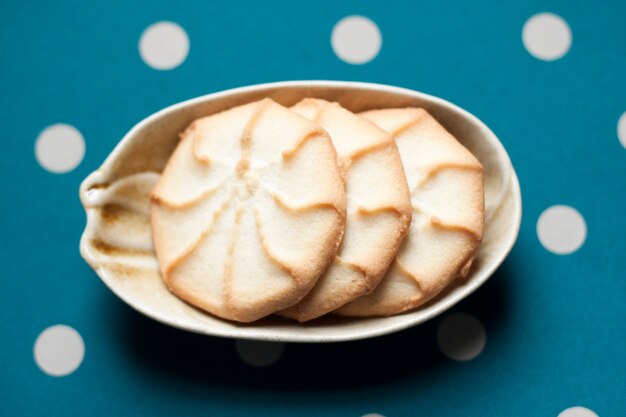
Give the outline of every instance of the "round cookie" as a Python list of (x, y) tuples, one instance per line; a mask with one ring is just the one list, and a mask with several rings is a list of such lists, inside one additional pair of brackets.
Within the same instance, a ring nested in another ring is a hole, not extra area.
[(308, 295), (296, 305), (278, 314), (304, 322), (330, 312), (355, 299), (371, 292), (377, 286), (393, 259), (408, 229), (411, 218), (411, 210), (408, 186), (397, 147), (391, 136), (373, 123), (354, 114), (337, 104), (317, 99), (305, 99), (290, 109), (317, 123), (329, 133), (345, 170), (347, 201), (347, 217), (344, 238), (335, 259)]
[(342, 237), (345, 224), (345, 192), (336, 152), (328, 135), (317, 125), (270, 100), (265, 99), (197, 120), (181, 135), (181, 140), (152, 193), (151, 221), (156, 253), (165, 282), (172, 292), (191, 304), (223, 318), (243, 322), (251, 322), (297, 303), (307, 294), (332, 260)]
[(418, 307), (435, 296), (457, 277), (466, 275), (472, 260), (482, 239), (484, 223), (484, 196), (483, 171), (481, 163), (433, 118), (424, 109), (408, 108), (369, 111), (361, 114), (391, 134), (395, 139), (401, 155), (410, 190), (413, 219), (408, 234), (391, 266), (379, 285), (373, 292), (346, 305), (338, 310), (338, 314), (348, 316), (382, 316), (396, 314)]

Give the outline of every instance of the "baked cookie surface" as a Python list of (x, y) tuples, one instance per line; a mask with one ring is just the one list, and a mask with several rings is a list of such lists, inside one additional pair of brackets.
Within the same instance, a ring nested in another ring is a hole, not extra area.
[(345, 171), (347, 200), (347, 216), (345, 233), (341, 245), (333, 262), (311, 291), (301, 302), (279, 314), (302, 321), (314, 319), (374, 290), (390, 265), (408, 229), (411, 218), (411, 209), (409, 191), (399, 152), (391, 135), (370, 121), (356, 115), (337, 104), (318, 99), (305, 99), (290, 109), (317, 123), (329, 133)]
[(482, 239), (484, 224), (484, 196), (483, 171), (481, 163), (434, 119), (423, 109), (408, 108), (369, 111), (361, 114), (391, 134), (395, 140), (401, 155), (407, 180), (410, 188), (413, 217), (408, 234), (388, 271), (377, 288), (371, 293), (343, 306), (336, 313), (348, 316), (383, 316), (397, 314), (420, 306), (435, 296), (458, 277), (466, 275)]
[(250, 322), (295, 304), (306, 295), (333, 259), (343, 234), (345, 223), (345, 192), (335, 150), (327, 134), (315, 124), (267, 98), (197, 120), (182, 134), (180, 142), (152, 193), (151, 222), (156, 252), (164, 280), (173, 293), (193, 305), (223, 318), (244, 322)]

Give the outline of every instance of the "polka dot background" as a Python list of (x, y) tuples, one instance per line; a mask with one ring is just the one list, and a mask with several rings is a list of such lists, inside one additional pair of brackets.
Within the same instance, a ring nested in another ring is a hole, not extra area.
[(331, 43), (333, 50), (338, 57), (344, 61), (351, 64), (364, 64), (374, 59), (380, 50), (382, 43), (382, 39), (380, 31), (375, 22), (363, 16), (349, 16), (340, 20), (334, 27), (331, 34)]
[(547, 61), (557, 60), (567, 53), (572, 43), (572, 36), (571, 31), (566, 21), (559, 16), (552, 13), (540, 13), (531, 17), (525, 24), (523, 28), (522, 37), (524, 45), (530, 54), (539, 59)]
[(54, 376), (65, 376), (75, 371), (80, 365), (83, 359), (85, 349), (83, 340), (79, 333), (74, 329), (65, 325), (55, 325), (44, 330), (38, 337), (35, 343), (34, 350), (34, 357), (37, 364), (44, 373)]
[[(621, 416), (626, 408), (626, 333), (623, 327), (626, 259), (626, 56), (624, 52), (626, 3), (617, 0), (584, 4), (565, 0), (500, 2), (495, 0), (436, 2), (330, 2), (303, 8), (298, 2), (113, 1), (103, 2), (43, 2), (36, 8), (15, 0), (0, 3), (0, 178), (4, 195), (0, 224), (3, 271), (0, 281), (0, 383), (3, 415), (79, 415), (292, 416), (450, 416), (525, 415), (570, 417)], [(165, 106), (196, 96), (255, 83), (298, 79), (330, 79), (377, 82), (411, 88), (448, 99), (475, 114), (494, 130), (508, 150), (520, 178), (524, 207), (520, 238), (507, 260), (486, 284), (460, 304), (423, 325), (381, 338), (347, 343), (308, 345), (225, 340), (186, 333), (155, 322), (133, 311), (108, 291), (78, 254), (78, 243), (86, 219), (77, 197), (80, 181), (100, 164), (125, 133), (140, 120)]]
[(140, 38), (139, 45), (139, 51), (142, 58), (146, 64), (155, 69), (160, 70), (170, 70), (177, 67), (182, 64), (187, 56), (189, 49), (189, 39), (183, 28), (177, 24), (172, 22), (157, 22), (145, 29)]
[(85, 151), (85, 142), (80, 132), (72, 126), (64, 124), (55, 124), (44, 129), (37, 138), (35, 148), (35, 153), (37, 160), (42, 167), (48, 171), (55, 173), (64, 173), (73, 170), (82, 161)]

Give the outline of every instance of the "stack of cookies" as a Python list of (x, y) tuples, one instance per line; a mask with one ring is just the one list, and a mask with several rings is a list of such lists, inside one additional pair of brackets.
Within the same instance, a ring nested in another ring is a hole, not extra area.
[(482, 238), (484, 221), (483, 169), (479, 161), (423, 109), (413, 108), (375, 110), (356, 115), (337, 104), (318, 99), (306, 99), (288, 109), (267, 98), (194, 121), (181, 135), (181, 140), (152, 193), (151, 221), (153, 238), (163, 278), (174, 295), (218, 317), (246, 323), (274, 314), (304, 322), (330, 313), (354, 317), (394, 315), (417, 308), (435, 296), (456, 279), (467, 275)]

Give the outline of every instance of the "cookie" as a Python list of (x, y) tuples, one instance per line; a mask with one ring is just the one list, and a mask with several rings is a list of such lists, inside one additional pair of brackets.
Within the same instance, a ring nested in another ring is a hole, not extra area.
[(387, 131), (393, 136), (399, 149), (411, 193), (413, 217), (407, 236), (389, 270), (377, 288), (371, 293), (343, 306), (336, 313), (347, 316), (383, 316), (395, 314), (416, 308), (431, 299), (458, 277), (466, 274), (482, 239), (484, 223), (484, 196), (483, 171), (481, 163), (434, 119), (424, 109), (408, 108), (370, 111), (360, 114)]
[(343, 234), (345, 223), (346, 197), (336, 152), (328, 135), (317, 125), (269, 99), (264, 99), (197, 120), (182, 134), (180, 142), (152, 193), (151, 220), (154, 243), (163, 278), (172, 293), (193, 305), (220, 317), (241, 322), (251, 322), (297, 303), (307, 294), (333, 259)]
[(300, 303), (278, 314), (302, 321), (310, 320), (332, 311), (353, 300), (371, 292), (377, 286), (393, 259), (408, 229), (411, 218), (411, 210), (408, 186), (397, 147), (391, 135), (371, 122), (354, 114), (337, 104), (317, 99), (305, 99), (290, 109), (317, 123), (329, 133), (345, 170), (347, 201), (347, 214), (345, 234), (339, 250), (333, 262), (311, 291)]

